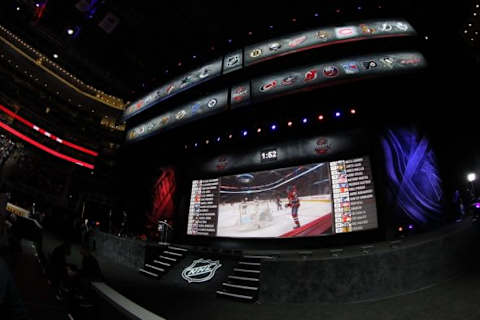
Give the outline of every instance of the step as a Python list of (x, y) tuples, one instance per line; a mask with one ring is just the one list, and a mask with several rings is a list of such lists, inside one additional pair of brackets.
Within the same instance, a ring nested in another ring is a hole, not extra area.
[(166, 266), (171, 266), (171, 264), (157, 260), (154, 260), (154, 263), (160, 264)]
[(239, 285), (223, 282), (222, 285), (225, 286), (235, 288), (244, 289), (249, 290), (258, 291), (258, 287), (253, 287), (249, 286)]
[(166, 254), (170, 254), (170, 255), (182, 257), (184, 255), (182, 254), (169, 251), (168, 252), (167, 250), (162, 253)]
[(240, 261), (239, 264), (245, 265), (256, 266), (260, 266), (261, 264), (262, 263), (252, 262), (248, 262)]
[(176, 247), (172, 246), (168, 246), (169, 249), (174, 250), (180, 251), (187, 252), (188, 250), (184, 248)]
[(147, 274), (154, 277), (158, 277), (159, 275), (146, 270), (142, 268), (141, 269), (140, 267), (139, 272)]
[(254, 255), (247, 255), (243, 256), (243, 258), (258, 259), (271, 259), (274, 257), (270, 256)]
[(242, 295), (230, 293), (218, 290), (215, 292), (220, 295), (223, 295), (238, 298), (249, 300), (253, 300), (253, 297), (251, 296)]
[(177, 259), (173, 258), (160, 255), (159, 258), (166, 259), (166, 260), (175, 261), (176, 263)]
[(145, 264), (145, 267), (151, 268), (161, 272), (165, 272), (165, 270), (161, 268), (148, 264)]
[(257, 278), (242, 277), (236, 276), (230, 276), (232, 275), (228, 276), (228, 278), (237, 280), (254, 281), (258, 282), (260, 280)]
[(254, 273), (260, 273), (260, 271), (258, 270), (247, 269), (239, 268), (235, 268), (232, 270), (239, 272)]

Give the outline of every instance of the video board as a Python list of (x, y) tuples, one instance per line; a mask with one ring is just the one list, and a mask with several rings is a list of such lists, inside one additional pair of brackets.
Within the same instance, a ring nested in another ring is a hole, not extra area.
[[(217, 237), (252, 238), (284, 238), (318, 236), (328, 235), (373, 229), (378, 228), (376, 204), (370, 159), (366, 156), (357, 158), (340, 160), (226, 176), (210, 179), (193, 181), (188, 217), (187, 234)], [(275, 156), (271, 150), (261, 156), (267, 160)]]

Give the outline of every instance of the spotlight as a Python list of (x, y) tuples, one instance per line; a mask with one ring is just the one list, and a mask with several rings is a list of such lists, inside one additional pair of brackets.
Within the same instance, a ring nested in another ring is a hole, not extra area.
[(413, 230), (414, 228), (415, 227), (411, 224), (409, 224), (408, 227), (409, 230)]
[(54, 53), (53, 56), (53, 58), (57, 59), (59, 57), (58, 54)]
[(274, 27), (273, 25), (270, 25), (269, 28), (270, 29), (272, 30)]
[(356, 114), (356, 110), (355, 109), (351, 109), (350, 112), (352, 115), (355, 114)]
[(318, 117), (318, 121), (319, 119), (320, 121), (324, 119), (324, 117), (321, 113)]
[(247, 137), (248, 131), (244, 130), (243, 129), (242, 134), (245, 138), (246, 135)]
[(217, 137), (216, 141), (219, 142), (221, 141), (221, 138), (219, 137)]
[(251, 32), (250, 30), (248, 33), (249, 36), (252, 36), (253, 34), (252, 30)]
[(314, 13), (314, 16), (317, 17), (320, 15), (318, 13)]
[(231, 134), (229, 134), (228, 138), (231, 139), (232, 139), (233, 135)]
[(68, 35), (73, 35), (75, 33), (74, 29), (70, 28), (68, 28), (66, 32), (67, 32)]
[(198, 143), (196, 141), (194, 144), (194, 147), (198, 147)]
[(402, 232), (403, 231), (403, 227), (401, 226), (399, 226), (398, 229), (399, 232)]
[(179, 66), (177, 67), (181, 67), (182, 66), (182, 62), (180, 60), (177, 65)]
[(337, 118), (341, 116), (341, 114), (338, 110), (335, 114), (335, 118), (336, 116)]
[(287, 125), (290, 127), (293, 125), (292, 121), (288, 121)]
[(476, 174), (474, 173), (469, 173), (467, 176), (467, 178), (468, 182), (472, 182), (476, 180)]
[(277, 126), (274, 124), (271, 125), (271, 130), (276, 130)]
[(16, 8), (17, 11), (20, 11), (21, 9), (18, 5)]
[(186, 143), (184, 146), (185, 149), (188, 149), (188, 145)]
[(205, 144), (209, 144), (210, 141), (207, 139), (205, 142)]
[[(259, 128), (257, 129), (257, 133), (259, 133), (263, 130), (260, 128)], [(244, 135), (246, 135), (245, 133)]]
[(196, 59), (197, 57), (198, 56), (194, 55), (193, 54), (192, 59)]
[(230, 45), (232, 43), (232, 39), (228, 39), (227, 41)]
[(305, 124), (309, 121), (308, 120), (307, 118), (303, 118), (302, 121), (303, 124)]

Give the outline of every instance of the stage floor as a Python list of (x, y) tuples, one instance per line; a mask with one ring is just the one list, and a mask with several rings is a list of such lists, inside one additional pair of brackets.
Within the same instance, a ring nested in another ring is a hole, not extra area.
[[(159, 280), (150, 279), (140, 274), (135, 270), (111, 263), (100, 258), (99, 261), (108, 283), (111, 287), (141, 306), (169, 320), (178, 319), (276, 319), (367, 319), (371, 320), (382, 319), (431, 319), (442, 320), (465, 319), (480, 319), (480, 265), (472, 266), (471, 270), (457, 277), (436, 285), (409, 294), (373, 301), (366, 301), (354, 303), (341, 303), (261, 304), (251, 304), (232, 301), (216, 297), (215, 292), (235, 261), (222, 259), (223, 266), (213, 280), (207, 284), (189, 284), (181, 278), (181, 270), (192, 261), (193, 256), (189, 256)], [(46, 236), (45, 247), (54, 247), (56, 239)], [(78, 262), (78, 247), (74, 247), (72, 254), (72, 262)]]

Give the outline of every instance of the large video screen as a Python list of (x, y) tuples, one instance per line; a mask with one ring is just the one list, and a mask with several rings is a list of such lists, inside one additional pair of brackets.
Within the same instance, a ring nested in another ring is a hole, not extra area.
[(366, 156), (358, 158), (341, 160), (225, 176), (212, 179), (193, 180), (188, 219), (187, 235), (195, 235), (243, 238), (282, 238), (319, 236), (378, 228), (376, 204), (370, 159)]

